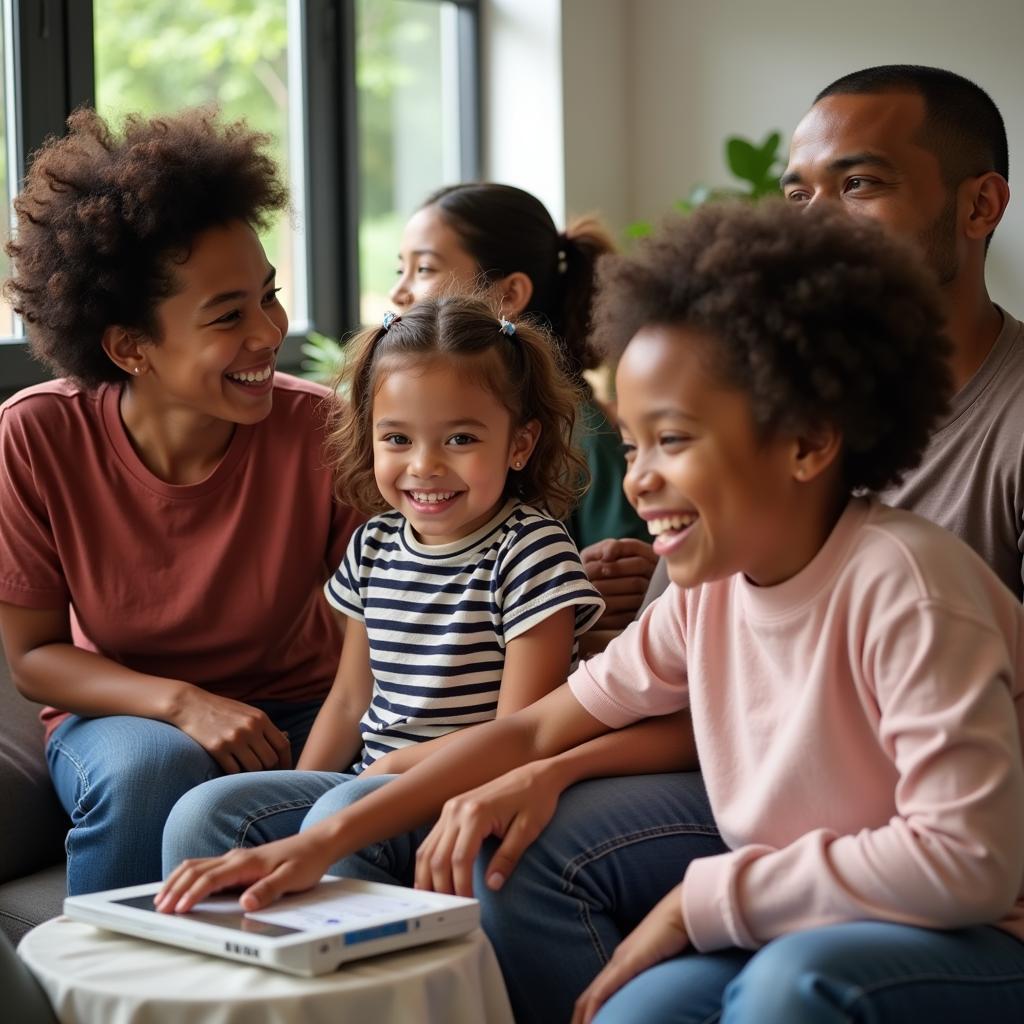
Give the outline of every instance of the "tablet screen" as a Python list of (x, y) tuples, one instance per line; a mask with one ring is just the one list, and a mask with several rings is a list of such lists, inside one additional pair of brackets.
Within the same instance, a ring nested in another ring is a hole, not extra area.
[[(299, 929), (256, 919), (241, 912), (235, 899), (225, 899), (223, 903), (211, 901), (200, 903), (186, 916), (190, 919), (231, 930), (268, 936), (278, 936), (299, 934)], [(156, 913), (152, 895), (143, 895), (110, 902), (115, 905), (126, 906)]]

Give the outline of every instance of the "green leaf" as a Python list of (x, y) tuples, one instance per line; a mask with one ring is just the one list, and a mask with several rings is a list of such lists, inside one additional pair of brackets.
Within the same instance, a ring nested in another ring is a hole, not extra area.
[(751, 143), (742, 137), (733, 136), (726, 139), (726, 159), (727, 165), (734, 176), (745, 181), (757, 181), (761, 175), (761, 154)]
[(776, 176), (774, 169), (778, 159), (778, 150), (781, 139), (779, 132), (770, 132), (761, 143), (756, 146), (746, 139), (737, 136), (729, 137), (726, 143), (726, 157), (729, 168), (737, 178), (750, 183), (750, 195), (755, 196), (774, 190), (768, 186)]
[(634, 221), (624, 229), (624, 234), (627, 239), (639, 239), (649, 236), (653, 230), (652, 224), (648, 221)]

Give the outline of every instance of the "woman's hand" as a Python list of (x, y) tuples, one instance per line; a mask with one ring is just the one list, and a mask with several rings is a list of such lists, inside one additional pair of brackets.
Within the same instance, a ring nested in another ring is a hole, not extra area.
[(514, 769), (492, 781), (447, 801), (436, 824), (417, 851), (415, 880), (416, 888), (472, 896), (473, 865), (482, 843), (489, 835), (501, 836), (502, 842), (487, 866), (485, 876), (488, 889), (499, 889), (527, 849), (552, 818), (564, 786), (546, 761), (537, 761)]
[(581, 557), (586, 574), (606, 602), (605, 610), (593, 628), (600, 631), (609, 630), (621, 631), (633, 620), (646, 594), (650, 580), (658, 561), (651, 544), (632, 538), (602, 540), (583, 549)]
[(239, 701), (209, 693), (195, 686), (188, 685), (183, 687), (168, 720), (192, 738), (210, 754), (226, 774), (267, 769), (287, 769), (292, 767), (290, 743), (286, 735), (277, 728), (263, 711)]
[(251, 848), (233, 850), (219, 857), (186, 860), (169, 875), (155, 899), (156, 910), (166, 913), (185, 913), (208, 896), (227, 888), (248, 886), (238, 899), (245, 912), (262, 909), (287, 893), (308, 890), (317, 884), (335, 858), (324, 840), (312, 830), (286, 839)]
[(672, 889), (648, 914), (631, 934), (619, 944), (608, 963), (580, 996), (575, 1005), (572, 1024), (589, 1024), (602, 1005), (617, 991), (639, 974), (661, 962), (682, 953), (689, 943), (682, 916), (682, 883)]

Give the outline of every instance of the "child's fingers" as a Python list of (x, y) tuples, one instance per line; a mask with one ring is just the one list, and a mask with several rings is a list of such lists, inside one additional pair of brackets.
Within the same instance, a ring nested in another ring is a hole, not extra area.
[(252, 868), (229, 854), (222, 857), (185, 861), (168, 880), (158, 896), (156, 906), (161, 912), (184, 913), (190, 910), (205, 897), (222, 889), (255, 880), (251, 874)]
[(295, 877), (292, 864), (288, 863), (279, 866), (272, 872), (249, 887), (239, 898), (240, 905), (249, 913), (265, 908), (287, 893), (311, 887), (303, 884), (301, 880)]
[(443, 815), (416, 853), (415, 865), (415, 887), (420, 889), (451, 893), (450, 860), (452, 842), (450, 829)]
[(473, 896), (473, 874), (475, 861), (483, 838), (476, 833), (466, 829), (462, 829), (454, 846), (450, 859), (451, 876), (455, 894), (468, 897)]
[(513, 821), (501, 843), (489, 862), (485, 874), (487, 887), (495, 891), (500, 889), (515, 868), (524, 853), (541, 832), (547, 821), (531, 821), (521, 814)]

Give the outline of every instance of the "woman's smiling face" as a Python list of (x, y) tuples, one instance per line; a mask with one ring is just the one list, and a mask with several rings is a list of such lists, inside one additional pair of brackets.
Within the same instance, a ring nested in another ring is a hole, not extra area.
[(178, 290), (155, 308), (160, 339), (142, 347), (144, 372), (132, 382), (141, 395), (166, 407), (185, 409), (231, 423), (252, 424), (270, 414), (276, 354), (288, 330), (288, 317), (277, 298), (274, 267), (270, 266), (258, 237), (248, 223), (238, 221), (202, 232), (194, 241), (185, 261), (170, 266)]

